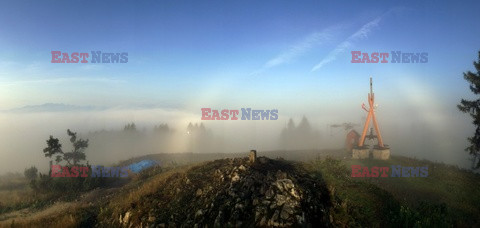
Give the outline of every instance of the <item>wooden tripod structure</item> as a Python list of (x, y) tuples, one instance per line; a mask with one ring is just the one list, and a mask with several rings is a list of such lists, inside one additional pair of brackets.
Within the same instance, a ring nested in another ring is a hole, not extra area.
[(368, 112), (368, 113), (361, 137), (359, 141), (358, 142), (358, 147), (363, 147), (366, 136), (370, 121), (371, 118), (373, 121), (374, 128), (377, 135), (378, 142), (378, 146), (382, 148), (384, 147), (383, 141), (380, 133), (377, 121), (375, 116), (374, 109), (374, 95), (372, 87), (372, 79), (370, 76), (370, 92), (368, 95), (368, 99), (369, 107), (368, 111), (363, 103), (362, 107), (363, 109)]

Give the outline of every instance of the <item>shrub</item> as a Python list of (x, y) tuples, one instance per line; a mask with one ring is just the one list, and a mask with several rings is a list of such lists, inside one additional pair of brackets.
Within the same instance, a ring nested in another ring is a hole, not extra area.
[(27, 178), (29, 180), (35, 180), (37, 177), (38, 169), (34, 166), (30, 167), (32, 168), (25, 169), (24, 174), (25, 178)]

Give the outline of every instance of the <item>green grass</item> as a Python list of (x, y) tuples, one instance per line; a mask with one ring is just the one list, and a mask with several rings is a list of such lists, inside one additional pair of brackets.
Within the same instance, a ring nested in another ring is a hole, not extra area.
[(399, 203), (394, 199), (392, 195), (374, 185), (364, 182), (353, 180), (350, 176), (349, 170), (345, 166), (344, 162), (330, 158), (325, 159), (319, 159), (313, 162), (306, 164), (307, 169), (311, 171), (317, 178), (322, 178), (326, 181), (331, 197), (333, 207), (330, 212), (331, 213), (333, 225), (339, 227), (383, 227), (389, 224), (390, 216), (393, 211), (399, 210)]
[[(398, 208), (393, 207), (389, 218), (377, 217), (382, 220), (389, 219), (392, 226), (402, 224), (408, 227), (419, 226), (425, 226), (448, 227), (452, 225), (459, 226), (476, 226), (480, 224), (479, 218), (480, 210), (480, 190), (477, 185), (480, 181), (480, 175), (454, 166), (436, 163), (424, 160), (420, 160), (398, 156), (394, 156), (389, 160), (385, 161), (369, 159), (363, 160), (355, 160), (349, 159), (341, 161), (332, 159), (319, 160), (310, 165), (324, 174), (329, 185), (337, 189), (341, 189), (337, 195), (341, 200), (369, 207), (381, 206), (386, 203), (376, 202), (374, 194), (378, 194), (382, 191), (388, 192), (389, 196), (383, 199), (389, 202), (397, 202), (389, 205), (399, 204)], [(391, 177), (351, 178), (351, 165), (360, 165), (369, 167), (398, 165), (405, 166), (428, 166), (429, 177)], [(372, 192), (364, 191), (369, 188)], [(377, 189), (370, 187), (374, 185)], [(345, 170), (341, 171), (342, 166)]]
[[(311, 176), (325, 181), (329, 190), (332, 206), (330, 210), (331, 220), (335, 227), (480, 227), (480, 175), (454, 166), (399, 156), (394, 156), (389, 160), (385, 161), (369, 159), (361, 160), (324, 158), (302, 164)], [(132, 178), (130, 182), (117, 191), (111, 199), (96, 203), (94, 206), (80, 206), (72, 213), (60, 217), (57, 224), (63, 224), (67, 226), (78, 226), (82, 224), (92, 224), (105, 220), (115, 224), (121, 214), (133, 207), (149, 209), (154, 203), (167, 202), (176, 194), (176, 186), (183, 186), (193, 191), (197, 189), (196, 185), (203, 182), (210, 182), (201, 175), (207, 170), (214, 170), (218, 164), (214, 162), (171, 168), (160, 168), (150, 169)], [(11, 187), (5, 183), (0, 191), (0, 213), (25, 208), (42, 208), (54, 201), (44, 194), (44, 198), (34, 197), (26, 181), (15, 179), (10, 179)], [(423, 178), (419, 177), (351, 178), (351, 165), (360, 165), (369, 167), (398, 165), (405, 166), (428, 166), (429, 177)], [(175, 210), (181, 211), (181, 207), (187, 207), (193, 202), (172, 202), (168, 204), (162, 204), (160, 208), (173, 207), (180, 207)], [(33, 221), (48, 224), (53, 224), (54, 218), (48, 217)], [(175, 182), (187, 179), (192, 183), (187, 185)], [(159, 191), (164, 192), (163, 199), (151, 198), (157, 197)], [(153, 201), (144, 202), (145, 197)], [(187, 173), (190, 168), (196, 172)], [(32, 223), (24, 221), (25, 226)]]
[(455, 166), (448, 165), (422, 160), (418, 160), (397, 156), (387, 161), (377, 161), (373, 160), (355, 161), (351, 160), (346, 164), (360, 164), (366, 166), (400, 165), (405, 166), (429, 166), (429, 176), (425, 178), (420, 178), (416, 177), (410, 178), (364, 178), (364, 181), (368, 181), (390, 192), (399, 200), (405, 200), (409, 206), (417, 206), (418, 202), (427, 201), (434, 201), (446, 204), (453, 212), (470, 220), (474, 219), (476, 223), (479, 223), (478, 219), (469, 215), (480, 215), (480, 188), (477, 187), (480, 182), (480, 175), (467, 170), (462, 170)]

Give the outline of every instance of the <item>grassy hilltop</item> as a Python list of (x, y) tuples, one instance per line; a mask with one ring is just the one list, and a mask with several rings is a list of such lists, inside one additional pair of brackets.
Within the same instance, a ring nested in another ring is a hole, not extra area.
[[(129, 178), (127, 183), (111, 184), (65, 196), (57, 193), (34, 193), (28, 186), (28, 182), (20, 175), (3, 176), (0, 183), (0, 227), (28, 227), (40, 223), (56, 227), (97, 226), (180, 226), (206, 225), (213, 226), (300, 226), (307, 224), (341, 227), (416, 227), (480, 226), (480, 191), (477, 186), (480, 181), (480, 175), (448, 165), (404, 157), (394, 156), (389, 161), (365, 160), (351, 160), (342, 150), (334, 151), (275, 151), (258, 154), (271, 157), (258, 164), (249, 164), (246, 158), (247, 154), (219, 154), (197, 155), (195, 159), (187, 155), (157, 154), (134, 159), (165, 159), (161, 167), (149, 169)], [(351, 164), (367, 166), (429, 166), (428, 178), (351, 178)], [(292, 162), (289, 153), (303, 158)]]

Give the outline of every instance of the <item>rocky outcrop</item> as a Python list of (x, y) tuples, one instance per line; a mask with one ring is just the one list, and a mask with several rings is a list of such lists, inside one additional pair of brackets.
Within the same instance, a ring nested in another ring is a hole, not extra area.
[(284, 160), (274, 160), (263, 157), (259, 157), (257, 162), (251, 163), (248, 158), (224, 159), (211, 162), (192, 168), (184, 173), (171, 176), (164, 187), (158, 190), (155, 194), (142, 197), (135, 202), (118, 217), (116, 223), (127, 227), (131, 226), (178, 227), (273, 227), (310, 227), (329, 226), (329, 214), (330, 200), (325, 184), (318, 179), (312, 178), (298, 165)]

